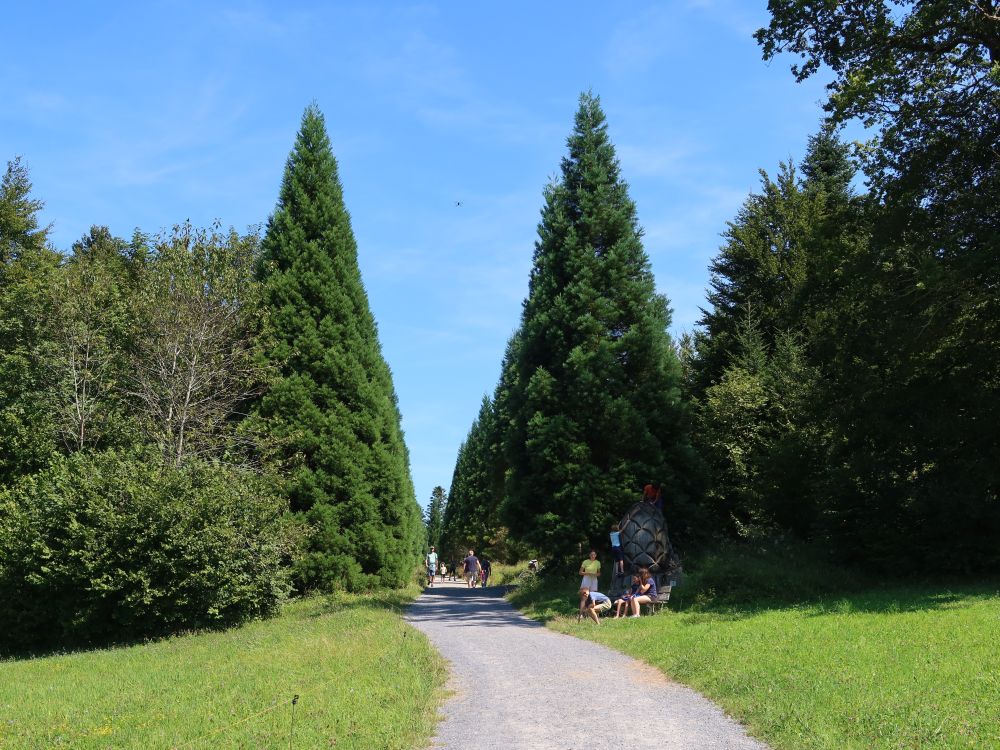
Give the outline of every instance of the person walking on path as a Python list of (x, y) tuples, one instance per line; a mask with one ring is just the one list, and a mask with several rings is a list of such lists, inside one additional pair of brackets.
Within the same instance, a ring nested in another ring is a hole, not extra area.
[(431, 546), (429, 551), (425, 557), (425, 561), (429, 586), (433, 587), (438, 565), (438, 556), (433, 545)]
[(478, 559), (475, 555), (473, 549), (468, 549), (468, 555), (464, 560), (464, 576), (466, 580), (468, 588), (474, 588), (475, 583), (478, 579), (481, 572), (481, 565)]
[(488, 580), (491, 574), (491, 562), (487, 557), (483, 556), (481, 563), (481, 585), (485, 588), (488, 584)]
[(601, 570), (601, 565), (597, 558), (597, 554), (595, 550), (591, 550), (589, 554), (589, 558), (581, 563), (579, 574), (581, 577), (580, 589), (599, 590), (599, 578)]

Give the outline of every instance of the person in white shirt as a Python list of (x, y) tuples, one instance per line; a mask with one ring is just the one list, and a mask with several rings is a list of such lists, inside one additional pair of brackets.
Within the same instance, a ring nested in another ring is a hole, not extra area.
[(438, 557), (434, 546), (430, 546), (430, 552), (425, 557), (425, 561), (429, 586), (433, 587), (438, 565)]

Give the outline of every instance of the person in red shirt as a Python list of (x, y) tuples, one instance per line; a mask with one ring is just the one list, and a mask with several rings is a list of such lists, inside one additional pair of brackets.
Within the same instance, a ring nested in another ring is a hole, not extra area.
[(657, 487), (651, 479), (645, 486), (643, 490), (643, 500), (651, 504), (656, 501)]

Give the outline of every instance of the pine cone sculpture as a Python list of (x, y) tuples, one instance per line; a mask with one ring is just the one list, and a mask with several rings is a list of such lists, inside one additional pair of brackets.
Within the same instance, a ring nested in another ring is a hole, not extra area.
[(662, 573), (673, 567), (672, 562), (673, 555), (667, 532), (666, 522), (662, 514), (658, 509), (646, 502), (640, 502), (632, 506), (619, 523), (621, 533), (623, 554), (628, 569), (634, 570), (646, 566), (652, 574)]

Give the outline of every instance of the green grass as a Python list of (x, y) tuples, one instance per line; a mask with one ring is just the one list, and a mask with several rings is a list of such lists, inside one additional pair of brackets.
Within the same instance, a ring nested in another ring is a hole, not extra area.
[[(594, 640), (644, 660), (713, 699), (777, 750), (802, 748), (840, 750), (962, 748), (1000, 748), (1000, 588), (992, 584), (957, 584), (942, 589), (901, 583), (852, 593), (839, 590), (851, 577), (835, 573), (816, 577), (830, 590), (796, 603), (780, 600), (782, 581), (793, 591), (802, 591), (801, 579), (816, 575), (817, 565), (778, 569), (763, 600), (754, 599), (752, 587), (730, 587), (735, 578), (719, 573), (730, 566), (709, 559), (707, 575), (692, 575), (691, 586), (680, 601), (681, 608), (637, 620), (605, 620), (601, 626), (575, 622), (575, 581), (538, 583), (513, 593), (513, 603), (557, 630)], [(750, 581), (770, 563), (743, 569)]]
[(530, 575), (527, 560), (514, 563), (492, 563), (492, 572), (489, 581), (490, 586), (496, 585), (499, 586), (516, 584), (524, 580)]
[[(418, 591), (414, 586), (406, 591), (308, 598), (290, 603), (279, 617), (227, 631), (188, 635), (134, 646), (0, 662), (0, 748), (266, 748), (411, 748), (424, 746), (433, 731), (447, 670), (423, 635), (406, 625), (398, 614)], [(293, 710), (291, 700), (297, 693), (301, 697)]]

